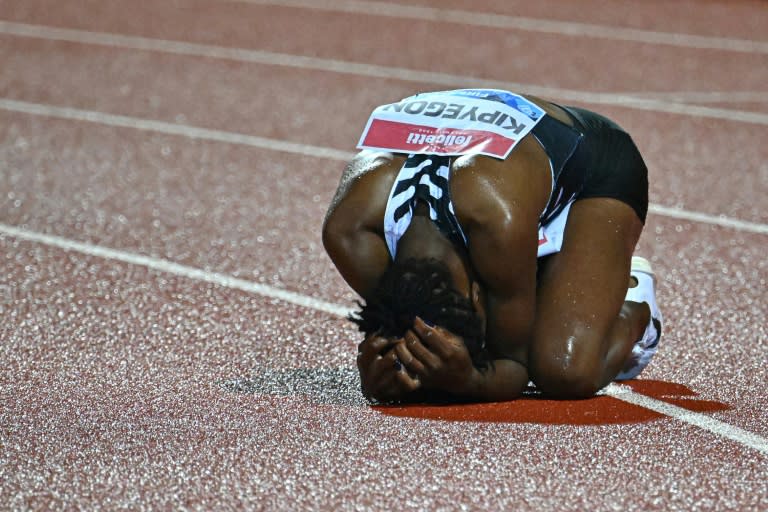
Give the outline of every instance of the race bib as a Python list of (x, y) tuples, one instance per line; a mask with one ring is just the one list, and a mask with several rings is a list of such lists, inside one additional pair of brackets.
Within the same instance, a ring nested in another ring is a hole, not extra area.
[(521, 139), (532, 130), (545, 114), (541, 108), (521, 96), (505, 91), (489, 89), (464, 89), (460, 90), (423, 93), (407, 98), (399, 102), (380, 106), (373, 111), (358, 144), (358, 149), (369, 149), (410, 154), (465, 155), (478, 154), (505, 159)]

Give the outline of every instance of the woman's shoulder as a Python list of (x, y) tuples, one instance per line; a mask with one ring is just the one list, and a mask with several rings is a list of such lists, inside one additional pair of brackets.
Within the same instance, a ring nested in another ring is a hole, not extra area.
[(348, 188), (353, 183), (365, 177), (368, 179), (374, 179), (381, 176), (386, 172), (387, 168), (392, 166), (396, 156), (391, 153), (367, 150), (362, 150), (349, 161), (344, 170), (341, 177), (337, 193)]
[(452, 165), (451, 184), (451, 194), (457, 216), (462, 225), (493, 222), (505, 222), (513, 211), (537, 218), (543, 210), (550, 196), (552, 180), (547, 155), (535, 140), (527, 138), (520, 142), (513, 152), (504, 160), (483, 156), (464, 156), (456, 159)]
[(403, 156), (391, 153), (367, 150), (363, 150), (359, 153), (349, 162), (342, 175), (339, 184), (329, 207), (326, 219), (344, 204), (354, 204), (353, 211), (362, 218), (357, 219), (363, 221), (362, 217), (369, 217), (383, 216), (383, 212), (386, 205), (386, 197), (404, 160)]
[(406, 156), (389, 152), (368, 150), (363, 150), (356, 154), (348, 164), (341, 178), (341, 185), (348, 184), (355, 181), (364, 178), (368, 180), (376, 180), (395, 179), (388, 176), (400, 168)]

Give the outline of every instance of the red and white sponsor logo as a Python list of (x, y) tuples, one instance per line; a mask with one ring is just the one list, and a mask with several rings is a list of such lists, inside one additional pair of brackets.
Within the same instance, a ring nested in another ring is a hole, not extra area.
[(408, 153), (417, 153), (455, 155), (474, 153), (504, 157), (516, 143), (516, 139), (508, 138), (487, 131), (446, 128), (441, 128), (390, 121), (374, 119), (371, 123), (365, 137), (361, 142), (361, 147), (385, 149)]

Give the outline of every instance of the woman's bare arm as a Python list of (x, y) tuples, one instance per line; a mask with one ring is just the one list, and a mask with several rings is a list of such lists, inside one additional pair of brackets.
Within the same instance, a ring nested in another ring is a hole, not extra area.
[(345, 171), (325, 219), (322, 235), (324, 247), (343, 278), (361, 296), (366, 299), (390, 263), (390, 258), (383, 235), (383, 218), (387, 200), (394, 177), (388, 171), (393, 164), (391, 154), (363, 152), (351, 162)]

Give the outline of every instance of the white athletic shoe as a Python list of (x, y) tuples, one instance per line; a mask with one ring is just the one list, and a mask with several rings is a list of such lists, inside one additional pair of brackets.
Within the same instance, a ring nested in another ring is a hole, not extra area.
[(641, 257), (632, 257), (630, 275), (637, 280), (637, 285), (628, 289), (625, 301), (629, 301), (649, 304), (651, 320), (641, 339), (636, 343), (626, 364), (615, 380), (624, 380), (636, 378), (649, 363), (657, 351), (658, 345), (662, 332), (662, 315), (655, 298), (655, 276), (649, 261)]

